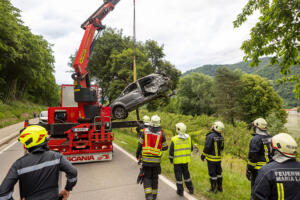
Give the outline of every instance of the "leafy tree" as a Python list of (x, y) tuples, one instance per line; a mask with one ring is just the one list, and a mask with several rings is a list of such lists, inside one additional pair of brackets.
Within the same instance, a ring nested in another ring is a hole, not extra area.
[(278, 94), (274, 90), (269, 82), (261, 77), (257, 75), (243, 74), (241, 78), (240, 100), (240, 104), (242, 107), (243, 113), (242, 117), (243, 121), (250, 123), (259, 117), (267, 118), (273, 111), (279, 120), (284, 124), (286, 121), (286, 113), (282, 109), (282, 100)]
[(295, 81), (296, 83), (294, 91), (299, 99), (300, 97), (300, 74), (291, 74), (290, 66), (295, 66), (299, 67), (300, 63), (300, 58), (299, 53), (300, 47), (299, 43), (300, 39), (300, 23), (299, 16), (300, 4), (299, 0), (249, 0), (237, 18), (233, 23), (235, 27), (239, 27), (246, 21), (248, 16), (252, 15), (254, 11), (258, 10), (260, 13), (259, 21), (251, 30), (250, 39), (243, 42), (241, 49), (243, 49), (246, 55), (244, 58), (247, 62), (248, 59), (252, 60), (251, 63), (252, 66), (257, 66), (259, 62), (259, 57), (266, 55), (272, 56), (271, 63), (272, 64), (280, 63), (280, 72), (285, 76), (282, 80), (287, 81), (285, 80)]
[[(272, 111), (267, 117), (266, 120), (268, 124), (268, 132), (272, 135), (274, 135), (281, 132), (287, 132), (287, 128), (283, 126), (285, 125), (286, 121), (284, 121), (280, 118), (281, 112)], [(284, 110), (283, 112), (285, 112)]]
[(240, 71), (236, 71), (232, 72), (228, 68), (224, 67), (225, 68), (220, 68), (216, 70), (215, 79), (215, 103), (217, 108), (217, 112), (227, 121), (228, 121), (233, 125), (235, 125), (235, 121), (240, 118), (241, 114), (241, 107), (239, 103), (240, 93), (239, 93), (241, 89), (241, 80), (240, 82), (241, 73)]
[(213, 91), (213, 79), (206, 75), (198, 73), (193, 73), (180, 79), (178, 87), (178, 102), (179, 110), (182, 114), (195, 116), (196, 115), (206, 114), (211, 115), (215, 110), (213, 104), (213, 100), (214, 96)]

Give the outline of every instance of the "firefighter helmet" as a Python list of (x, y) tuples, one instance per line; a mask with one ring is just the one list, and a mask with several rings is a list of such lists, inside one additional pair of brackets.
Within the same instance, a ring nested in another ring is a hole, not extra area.
[(48, 136), (47, 131), (44, 127), (37, 125), (32, 125), (27, 127), (20, 133), (18, 140), (22, 143), (23, 143), (26, 149), (39, 145), (47, 141)]
[(213, 130), (214, 130), (220, 133), (222, 132), (224, 128), (225, 128), (223, 123), (220, 121), (216, 121), (215, 123), (214, 121), (213, 128), (212, 126)]
[(155, 115), (151, 117), (151, 126), (155, 127), (159, 127), (160, 125), (160, 117), (157, 115)]
[(296, 157), (297, 145), (297, 144), (293, 137), (286, 133), (279, 133), (271, 138), (271, 144), (273, 149), (278, 151), (287, 157), (294, 158)]
[(180, 122), (181, 123), (177, 123), (175, 126), (176, 128), (176, 132), (179, 134), (185, 134), (186, 132), (186, 125), (185, 124)]
[(143, 118), (143, 123), (147, 125), (150, 125), (150, 117), (147, 115), (146, 114)]
[(254, 128), (255, 127), (257, 127), (262, 130), (266, 130), (267, 128), (267, 124), (266, 120), (262, 118), (259, 118), (253, 121)]

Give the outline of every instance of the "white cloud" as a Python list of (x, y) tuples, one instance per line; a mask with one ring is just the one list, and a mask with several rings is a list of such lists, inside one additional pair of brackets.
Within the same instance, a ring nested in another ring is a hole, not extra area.
[[(234, 29), (232, 22), (236, 17), (248, 0), (188, 0), (184, 1), (180, 0), (136, 0), (137, 32), (137, 40), (142, 41), (149, 39), (155, 40), (164, 45), (166, 59), (172, 63), (183, 72), (190, 69), (206, 64), (221, 64), (238, 62), (242, 60), (243, 52), (239, 49), (242, 42), (249, 37), (249, 31), (257, 19), (257, 15), (250, 18), (247, 23), (238, 29)], [(66, 65), (69, 61), (69, 57), (78, 48), (84, 32), (79, 26), (102, 4), (102, 1), (96, 0), (83, 1), (79, 0), (49, 0), (45, 1), (35, 0), (12, 0), (12, 4), (22, 11), (21, 15), (25, 25), (29, 26), (34, 34), (42, 35), (52, 44), (56, 61), (55, 66), (56, 71), (55, 75), (58, 83), (72, 83), (69, 73), (65, 72), (71, 69)], [(132, 36), (133, 12), (133, 0), (121, 0), (115, 9), (104, 20), (102, 24), (119, 29), (123, 29), (123, 34)]]

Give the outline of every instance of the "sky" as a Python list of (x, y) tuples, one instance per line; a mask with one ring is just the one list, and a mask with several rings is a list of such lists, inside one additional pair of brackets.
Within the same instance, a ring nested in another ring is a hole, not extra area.
[[(246, 23), (239, 28), (234, 28), (232, 23), (240, 12), (248, 0), (155, 0), (136, 0), (136, 36), (138, 41), (155, 40), (160, 45), (164, 46), (165, 59), (171, 62), (178, 69), (183, 72), (193, 69), (206, 64), (231, 64), (242, 61), (244, 53), (240, 48), (243, 41), (249, 38), (250, 29), (254, 26), (257, 21), (257, 16), (251, 16)], [(102, 0), (17, 0), (11, 0), (12, 4), (16, 7), (21, 10), (21, 18), (25, 25), (29, 27), (34, 34), (41, 35), (50, 43), (51, 43), (55, 58), (55, 76), (57, 84), (72, 84), (71, 74), (67, 72), (71, 69), (68, 66), (69, 58), (79, 47), (84, 31), (80, 26), (96, 9), (102, 5)], [(107, 15), (103, 22), (104, 25), (123, 30), (124, 35), (129, 36), (133, 36), (133, 0), (120, 0), (113, 11)]]

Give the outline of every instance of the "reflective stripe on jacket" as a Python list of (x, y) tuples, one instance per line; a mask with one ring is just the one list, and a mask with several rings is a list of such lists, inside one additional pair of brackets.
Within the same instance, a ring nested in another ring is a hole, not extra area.
[(185, 139), (181, 138), (177, 135), (172, 138), (172, 142), (174, 146), (174, 153), (171, 155), (170, 153), (170, 159), (173, 159), (173, 163), (176, 164), (182, 164), (189, 163), (191, 160), (191, 139), (189, 135), (188, 138)]

